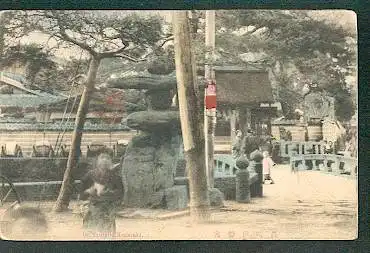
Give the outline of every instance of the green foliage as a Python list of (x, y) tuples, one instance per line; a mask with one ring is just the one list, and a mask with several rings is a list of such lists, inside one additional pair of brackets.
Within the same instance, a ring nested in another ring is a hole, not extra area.
[(148, 72), (152, 74), (157, 74), (166, 75), (172, 73), (175, 69), (175, 64), (174, 47), (172, 46), (168, 46), (167, 48), (163, 49), (156, 50), (151, 58), (149, 59), (148, 64)]
[(30, 82), (31, 87), (37, 75), (40, 71), (45, 70), (49, 70), (55, 68), (56, 64), (50, 59), (50, 55), (46, 52), (39, 46), (35, 44), (31, 44), (27, 45), (10, 47), (4, 52), (1, 58), (1, 63), (2, 67), (9, 67), (14, 64), (18, 64), (26, 66), (26, 77)]
[[(121, 54), (123, 51), (130, 52), (132, 57), (139, 57), (146, 51), (148, 47), (154, 46), (162, 37), (162, 19), (158, 16), (152, 16), (144, 17), (137, 14), (127, 14), (129, 15), (108, 12), (90, 11), (48, 10), (42, 10), (40, 11), (12, 11), (8, 19), (9, 24), (7, 27), (9, 33), (18, 37), (22, 37), (36, 31), (48, 35), (58, 42), (58, 46), (77, 46), (87, 51), (91, 54), (98, 53), (116, 52), (117, 49)], [(115, 54), (107, 56), (110, 57)]]
[[(282, 65), (280, 71), (274, 74), (277, 81), (279, 90), (277, 99), (282, 103), (289, 115), (293, 109), (298, 107), (303, 94), (303, 86), (312, 80), (337, 99), (337, 116), (341, 119), (350, 119), (354, 109), (350, 98), (351, 94), (348, 89), (345, 80), (346, 75), (350, 74), (355, 64), (356, 43), (351, 32), (333, 24), (320, 21), (309, 16), (307, 11), (254, 10), (236, 10), (234, 11), (220, 11), (216, 12), (217, 27), (218, 31), (216, 39), (218, 48), (222, 48), (223, 56), (232, 58), (234, 62), (240, 62), (240, 53), (263, 53), (265, 57), (258, 62), (249, 62), (248, 64), (262, 63), (268, 68), (274, 68), (277, 62)], [(294, 65), (297, 70), (296, 74), (285, 76), (290, 65)], [(234, 33), (240, 30), (245, 30), (239, 34)], [(304, 76), (300, 81), (296, 78)], [(299, 87), (293, 86), (294, 81)]]
[[(52, 66), (48, 56), (52, 56), (52, 51), (66, 47), (73, 50), (78, 48), (83, 50), (91, 56), (100, 58), (121, 57), (121, 59), (102, 60), (101, 69), (98, 73), (97, 81), (103, 82), (110, 73), (112, 68), (129, 69), (133, 63), (128, 63), (143, 57), (165, 37), (162, 30), (163, 20), (158, 16), (144, 16), (129, 12), (91, 11), (39, 10), (41, 11), (9, 11), (2, 16), (8, 44), (19, 43), (20, 39), (34, 32), (41, 32), (50, 38), (36, 59), (25, 53), (17, 53), (13, 50), (9, 50), (9, 62), (16, 60), (28, 66), (29, 73), (28, 77), (39, 86), (50, 90), (54, 89), (63, 90), (68, 89), (74, 76), (88, 73), (88, 59), (72, 59), (62, 66)], [(41, 52), (47, 52), (42, 56)]]

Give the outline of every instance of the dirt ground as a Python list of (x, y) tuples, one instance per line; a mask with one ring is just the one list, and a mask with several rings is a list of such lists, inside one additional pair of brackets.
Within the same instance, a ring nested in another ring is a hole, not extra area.
[[(264, 184), (264, 198), (253, 198), (251, 203), (241, 204), (234, 201), (226, 201), (224, 209), (212, 211), (210, 224), (192, 224), (190, 217), (186, 216), (163, 220), (152, 218), (117, 218), (117, 233), (112, 235), (82, 231), (82, 219), (78, 214), (78, 202), (73, 202), (70, 207), (73, 211), (61, 214), (50, 213), (51, 204), (44, 202), (40, 204), (47, 213), (50, 228), (48, 234), (41, 239), (48, 240), (181, 240), (191, 239), (198, 240), (279, 240), (283, 239), (292, 240), (328, 240), (348, 240), (357, 238), (357, 180), (347, 177), (335, 176), (316, 171), (302, 171), (297, 174), (292, 174), (287, 165), (280, 165), (273, 169), (273, 176), (275, 184)], [(140, 210), (135, 213), (146, 213), (150, 212), (165, 213), (165, 211), (156, 211)], [(27, 204), (37, 205), (35, 202)]]

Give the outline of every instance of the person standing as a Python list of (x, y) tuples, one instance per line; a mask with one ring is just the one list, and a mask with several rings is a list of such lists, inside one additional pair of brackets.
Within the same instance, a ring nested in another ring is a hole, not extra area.
[(246, 155), (249, 160), (249, 158), (251, 153), (256, 150), (259, 150), (260, 146), (260, 141), (258, 137), (253, 133), (251, 129), (248, 129), (247, 132), (246, 136), (243, 139), (241, 149), (241, 153), (242, 155)]
[(242, 136), (242, 132), (239, 130), (237, 130), (236, 133), (236, 137), (233, 144), (232, 145), (232, 154), (233, 158), (237, 159), (238, 158), (241, 156), (241, 148), (243, 139)]
[(324, 149), (325, 154), (332, 154), (333, 152), (333, 145), (332, 141), (328, 141), (328, 143), (326, 140), (324, 148), (325, 150)]
[(263, 154), (263, 162), (262, 160), (263, 166), (263, 175), (264, 175), (263, 179), (263, 183), (265, 183), (266, 180), (270, 180), (271, 184), (274, 184), (274, 181), (271, 176), (271, 168), (276, 165), (272, 159), (267, 151), (264, 151)]

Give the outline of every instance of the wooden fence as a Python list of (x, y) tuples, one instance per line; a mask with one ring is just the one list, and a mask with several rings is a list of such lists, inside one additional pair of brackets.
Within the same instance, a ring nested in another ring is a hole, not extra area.
[[(2, 146), (7, 143), (17, 143), (21, 148), (24, 156), (30, 156), (32, 152), (32, 147), (36, 142), (45, 141), (49, 142), (54, 148), (59, 133), (55, 131), (47, 131), (43, 132), (39, 131), (1, 131), (0, 136), (0, 145)], [(89, 132), (87, 131), (83, 133), (81, 145), (81, 152), (86, 155), (87, 147), (91, 142), (101, 143), (112, 149), (114, 144), (116, 144), (117, 140), (123, 139), (126, 140), (130, 140), (136, 133), (136, 131), (117, 131), (109, 133), (110, 132), (104, 131), (99, 132), (93, 131)], [(71, 142), (72, 132), (65, 132), (62, 142), (62, 144), (69, 146), (70, 142)], [(61, 139), (61, 133), (59, 137)]]
[[(45, 141), (49, 142), (54, 148), (59, 132), (55, 131), (3, 131), (0, 132), (0, 147), (8, 143), (15, 143), (20, 146), (23, 154), (26, 157), (30, 156), (32, 152), (32, 147), (36, 142)], [(82, 136), (81, 149), (82, 153), (86, 155), (87, 147), (91, 142), (101, 143), (112, 149), (118, 140), (123, 140), (130, 141), (137, 133), (137, 131), (114, 131), (110, 132), (106, 131), (85, 131)], [(222, 154), (231, 154), (231, 144), (230, 137), (226, 136), (215, 136), (215, 153)], [(72, 131), (65, 132), (62, 142), (64, 144), (68, 147), (71, 141)], [(62, 134), (61, 133), (59, 137), (60, 139)]]

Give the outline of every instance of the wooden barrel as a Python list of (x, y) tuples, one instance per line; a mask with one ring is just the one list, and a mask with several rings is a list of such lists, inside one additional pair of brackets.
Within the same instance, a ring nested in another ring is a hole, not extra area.
[(271, 130), (271, 135), (276, 138), (279, 139), (280, 139), (279, 125), (272, 125)]
[(277, 125), (273, 125), (271, 129), (271, 132), (272, 136), (276, 138), (281, 140), (282, 138), (282, 136), (280, 134), (280, 127), (285, 129), (288, 132), (290, 132), (292, 139), (292, 141), (305, 141), (305, 135), (306, 131), (304, 126), (296, 125), (280, 125), (282, 126)]
[(308, 136), (308, 140), (311, 141), (318, 141), (322, 140), (323, 136), (323, 130), (321, 125), (311, 125), (307, 127)]
[(305, 136), (306, 130), (304, 126), (291, 126), (288, 128), (287, 126), (286, 130), (291, 132), (292, 137), (292, 141), (305, 141)]

